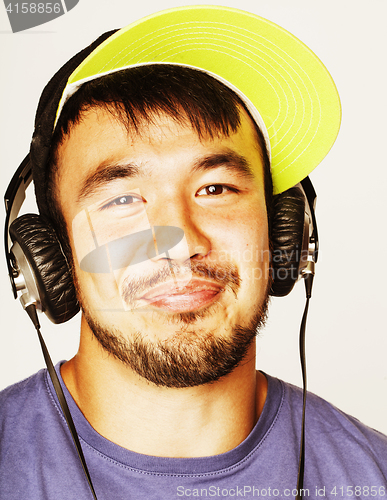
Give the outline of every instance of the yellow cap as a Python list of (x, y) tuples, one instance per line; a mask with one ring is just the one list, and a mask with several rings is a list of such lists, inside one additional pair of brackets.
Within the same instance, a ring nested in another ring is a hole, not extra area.
[(124, 68), (152, 63), (177, 64), (197, 68), (207, 72), (218, 78), (238, 92), (270, 142), (272, 175), (275, 194), (290, 188), (304, 178), (321, 162), (332, 146), (338, 134), (341, 118), (340, 100), (334, 83), (326, 68), (314, 53), (297, 38), (279, 26), (263, 18), (237, 9), (213, 6), (192, 6), (165, 10), (142, 19), (118, 31), (93, 51), (71, 75), (61, 101), (58, 113), (66, 99), (84, 82)]

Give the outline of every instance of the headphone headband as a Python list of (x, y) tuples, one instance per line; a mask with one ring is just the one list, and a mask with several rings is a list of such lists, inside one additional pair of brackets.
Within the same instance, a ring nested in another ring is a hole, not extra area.
[(10, 249), (12, 242), (9, 231), (12, 222), (17, 218), (25, 198), (25, 193), (32, 180), (32, 168), (30, 160), (30, 155), (28, 154), (24, 159), (13, 176), (7, 189), (4, 198), (6, 213), (6, 217), (4, 231), (4, 243), (8, 270), (15, 300), (17, 297), (17, 289), (14, 281), (15, 273), (12, 264), (12, 258), (10, 253)]
[(103, 34), (90, 45), (71, 58), (68, 62), (61, 67), (48, 83), (41, 94), (35, 118), (35, 128), (30, 150), (30, 159), (33, 178), (35, 182), (35, 190), (38, 207), (41, 214), (49, 215), (49, 210), (46, 196), (47, 176), (46, 170), (48, 157), (49, 155), (57, 108), (69, 78), (72, 73), (94, 49), (118, 30), (113, 30)]

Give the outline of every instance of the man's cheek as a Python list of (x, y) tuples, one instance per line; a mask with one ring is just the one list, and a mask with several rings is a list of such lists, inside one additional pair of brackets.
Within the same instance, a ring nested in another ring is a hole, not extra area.
[[(72, 238), (80, 282), (84, 284), (85, 290), (89, 297), (94, 297), (93, 303), (88, 306), (98, 309), (108, 309), (129, 310), (145, 306), (134, 301), (128, 302), (125, 298), (126, 289), (130, 286), (131, 280), (145, 280), (150, 278), (157, 268), (169, 266), (171, 275), (165, 279), (179, 280), (179, 286), (183, 286), (191, 280), (192, 275), (189, 264), (190, 254), (184, 231), (180, 228), (172, 226), (155, 226), (151, 227), (145, 211), (140, 212), (136, 218), (114, 217), (114, 211), (101, 215), (93, 204), (75, 215), (72, 225)], [(172, 270), (171, 261), (184, 267), (184, 273), (180, 274), (178, 269)]]
[(239, 260), (241, 267), (241, 277), (244, 282), (250, 283), (254, 286), (261, 284), (265, 284), (269, 278), (270, 272), (270, 253), (269, 249), (255, 248), (249, 248), (242, 251), (240, 257), (242, 258)]
[(74, 217), (72, 224), (72, 231), (73, 253), (74, 253), (77, 266), (80, 267), (80, 263), (84, 257), (92, 252), (96, 248), (97, 244), (95, 235), (90, 229), (87, 211), (83, 210)]
[(119, 289), (115, 277), (113, 273), (105, 274), (97, 274), (83, 273), (80, 270), (80, 280), (83, 295), (87, 297), (87, 302), (89, 310), (102, 311), (106, 310), (111, 311), (119, 311), (124, 309), (123, 303), (119, 293)]

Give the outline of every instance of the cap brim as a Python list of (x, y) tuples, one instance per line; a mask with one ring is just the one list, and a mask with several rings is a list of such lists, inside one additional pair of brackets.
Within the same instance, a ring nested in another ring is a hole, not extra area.
[(293, 35), (268, 20), (237, 9), (212, 6), (193, 6), (166, 10), (145, 18), (118, 31), (93, 51), (71, 75), (63, 98), (72, 93), (78, 84), (105, 74), (139, 64), (162, 63), (188, 65), (216, 75), (238, 89), (258, 111), (266, 126), (271, 146), (271, 163), (274, 193), (279, 193), (291, 187), (307, 176), (324, 158), (332, 146), (337, 136), (341, 119), (340, 99), (334, 83), (326, 68), (314, 53)]

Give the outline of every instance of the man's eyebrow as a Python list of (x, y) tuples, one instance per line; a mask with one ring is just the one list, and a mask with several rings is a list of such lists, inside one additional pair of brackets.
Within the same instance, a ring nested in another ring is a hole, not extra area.
[(197, 160), (192, 168), (192, 173), (223, 167), (237, 175), (248, 178), (254, 178), (253, 168), (247, 159), (242, 155), (231, 150), (229, 150), (221, 153), (211, 154)]
[[(128, 162), (122, 163), (117, 163), (109, 161), (105, 161), (100, 164), (96, 170), (86, 177), (82, 184), (78, 194), (76, 202), (79, 203), (93, 195), (97, 190), (109, 183), (117, 179), (124, 178), (149, 177), (150, 173), (149, 167)], [(202, 157), (195, 162), (192, 168), (192, 173), (208, 170), (221, 167), (225, 168), (237, 175), (248, 178), (254, 178), (253, 170), (250, 164), (244, 156), (231, 150), (224, 151), (226, 152), (212, 154)]]
[(77, 197), (77, 203), (83, 201), (94, 194), (99, 189), (109, 183), (117, 179), (124, 178), (134, 178), (143, 175), (145, 176), (149, 174), (148, 169), (144, 169), (140, 166), (136, 164), (128, 162), (126, 163), (117, 163), (106, 161), (101, 163), (95, 171), (86, 177), (82, 184)]

